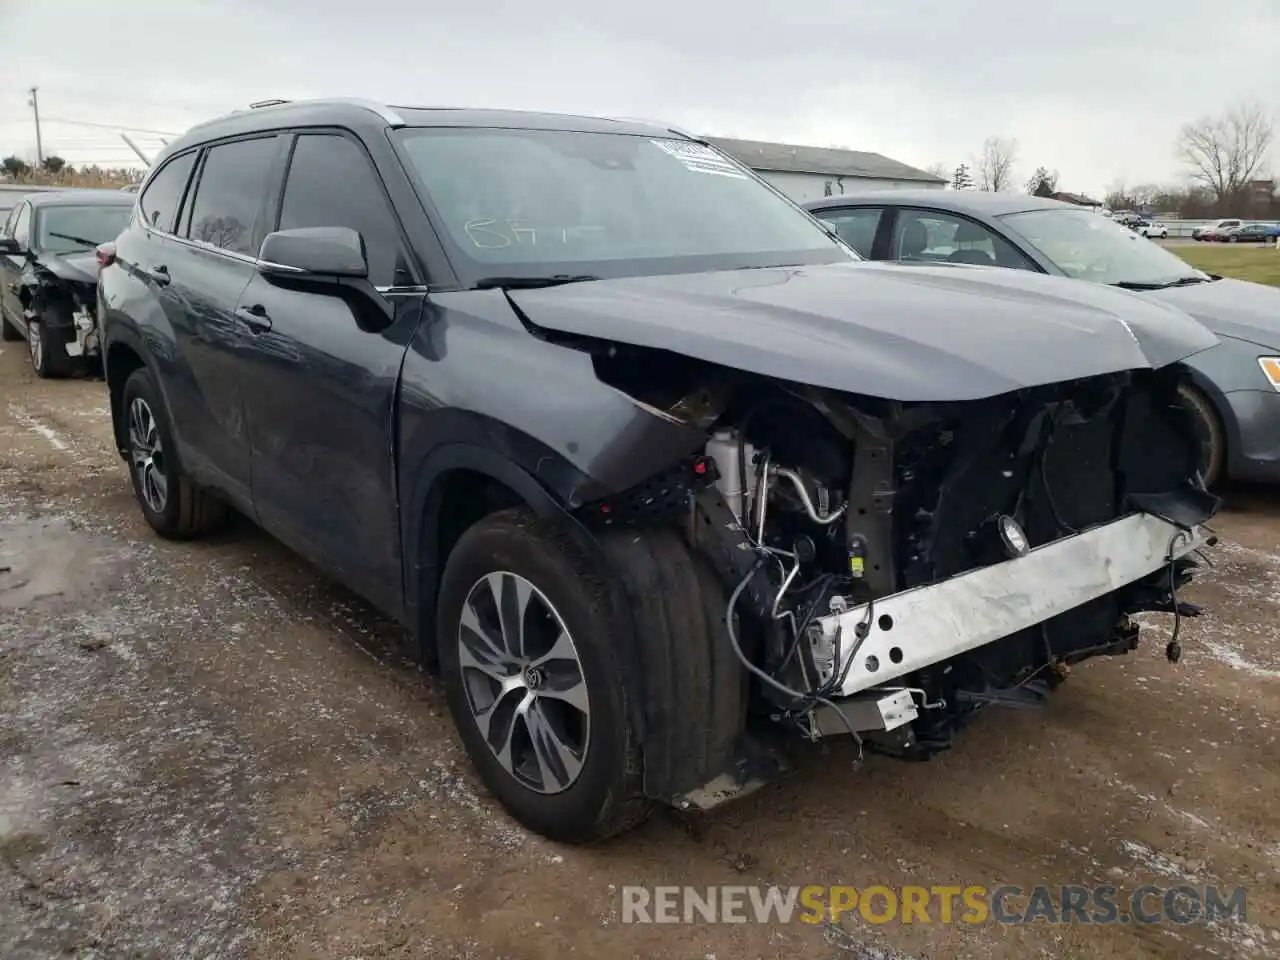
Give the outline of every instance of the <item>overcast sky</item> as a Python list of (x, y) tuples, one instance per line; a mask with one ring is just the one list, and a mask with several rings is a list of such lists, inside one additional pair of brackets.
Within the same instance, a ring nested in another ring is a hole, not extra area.
[(0, 155), (36, 152), (27, 88), (38, 85), (45, 149), (75, 162), (131, 160), (117, 132), (123, 125), (147, 152), (159, 146), (155, 132), (179, 132), (198, 120), (269, 97), (365, 96), (402, 104), (502, 107), (659, 118), (708, 134), (870, 150), (920, 167), (969, 161), (989, 135), (1018, 138), (1020, 183), (1040, 164), (1061, 171), (1060, 188), (1099, 194), (1112, 182), (1174, 181), (1182, 175), (1172, 148), (1180, 124), (1248, 97), (1280, 115), (1280, 0), (956, 0), (935, 3), (918, 0), (647, 0), (639, 4), (581, 0), (468, 3), (437, 0), (300, 0), (270, 4), (260, 0), (0, 0)]

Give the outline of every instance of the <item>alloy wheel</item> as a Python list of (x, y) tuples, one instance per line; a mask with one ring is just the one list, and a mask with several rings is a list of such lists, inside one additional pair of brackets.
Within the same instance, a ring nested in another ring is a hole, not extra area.
[(167, 503), (167, 483), (163, 445), (159, 434), (155, 415), (145, 400), (136, 396), (129, 406), (129, 437), (131, 461), (137, 478), (139, 489), (147, 505), (157, 514), (163, 513)]
[(568, 628), (548, 598), (528, 580), (514, 573), (499, 570), (482, 577), (471, 588), (463, 605), (457, 640), (464, 692), (479, 732), (503, 768), (524, 787), (542, 794), (561, 793), (577, 780), (586, 758), (590, 736), (590, 707), (583, 667)]

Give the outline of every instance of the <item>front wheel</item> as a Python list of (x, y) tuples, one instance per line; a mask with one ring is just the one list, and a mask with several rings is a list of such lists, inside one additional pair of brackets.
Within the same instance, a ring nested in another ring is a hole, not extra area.
[(53, 379), (65, 377), (71, 373), (75, 366), (73, 359), (67, 355), (64, 342), (56, 335), (53, 314), (47, 310), (42, 313), (40, 318), (28, 321), (27, 334), (30, 362), (37, 377), (44, 379)]
[(1225, 432), (1218, 414), (1208, 397), (1196, 387), (1185, 384), (1178, 389), (1181, 399), (1194, 416), (1195, 426), (1201, 452), (1199, 468), (1206, 489), (1214, 486), (1221, 478), (1226, 457)]
[(130, 472), (137, 501), (145, 518), (155, 531), (167, 539), (185, 540), (210, 532), (223, 524), (230, 514), (225, 504), (197, 486), (178, 462), (167, 409), (149, 370), (141, 366), (129, 376), (124, 385), (119, 415), (122, 419), (122, 434), (127, 437)]
[(675, 530), (621, 529), (600, 534), (600, 556), (590, 557), (561, 527), (519, 508), (492, 514), (467, 530), (447, 559), (440, 589), (436, 641), (445, 693), (466, 750), (487, 787), (521, 824), (553, 840), (578, 844), (603, 840), (640, 824), (654, 807), (645, 790), (668, 803), (728, 769), (745, 724), (748, 686), (726, 630), (726, 591)]
[(484, 783), (518, 822), (556, 842), (589, 843), (620, 833), (644, 820), (652, 808), (642, 794), (642, 760), (638, 735), (630, 719), (639, 681), (627, 668), (627, 627), (602, 576), (563, 531), (523, 510), (506, 510), (486, 517), (467, 530), (449, 555), (440, 586), (437, 631), (439, 661), (448, 704), (465, 748)]

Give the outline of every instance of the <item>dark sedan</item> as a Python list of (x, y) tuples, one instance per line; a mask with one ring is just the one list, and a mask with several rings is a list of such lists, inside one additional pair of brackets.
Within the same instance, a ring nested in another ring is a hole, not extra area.
[(124, 228), (136, 199), (135, 194), (112, 190), (70, 189), (35, 193), (22, 197), (6, 218), (0, 232), (0, 326), (5, 340), (27, 339), (33, 368), (39, 377), (59, 377), (76, 371), (95, 353), (95, 295), (99, 265), (95, 250), (98, 245), (115, 239)]
[(1194, 382), (1183, 393), (1200, 422), (1204, 451), (1202, 471), (1209, 484), (1223, 476), (1280, 482), (1280, 289), (1217, 276), (1196, 270), (1176, 255), (1096, 213), (1066, 203), (1019, 194), (940, 190), (893, 191), (838, 195), (805, 205), (814, 215), (832, 224), (844, 240), (868, 259), (995, 266), (1066, 276), (1124, 288), (1181, 308), (1218, 334), (1221, 344), (1188, 360)]
[(1275, 224), (1257, 223), (1251, 223), (1226, 231), (1222, 239), (1230, 243), (1265, 243), (1274, 242), (1280, 235), (1280, 227)]

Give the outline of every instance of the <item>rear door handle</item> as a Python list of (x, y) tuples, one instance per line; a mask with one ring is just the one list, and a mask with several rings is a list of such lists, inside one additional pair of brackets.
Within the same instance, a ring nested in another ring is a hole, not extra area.
[(272, 324), (265, 308), (258, 304), (237, 308), (235, 312), (236, 317), (246, 324), (253, 332), (265, 332), (272, 329)]
[(159, 286), (166, 286), (172, 281), (166, 265), (156, 265), (143, 271), (148, 278)]

